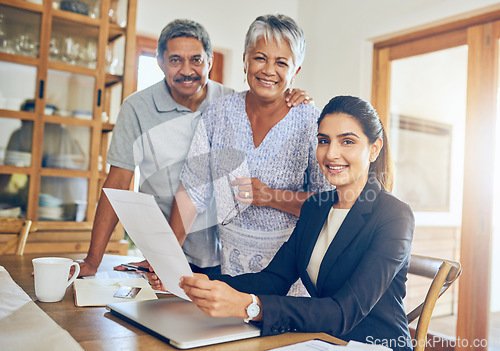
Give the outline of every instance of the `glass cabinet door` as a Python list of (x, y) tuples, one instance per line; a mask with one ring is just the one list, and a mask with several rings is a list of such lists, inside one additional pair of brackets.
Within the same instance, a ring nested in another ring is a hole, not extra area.
[(8, 6), (0, 5), (0, 52), (31, 57), (39, 57), (41, 14), (21, 9), (13, 8)]
[(54, 114), (62, 116), (74, 117), (82, 119), (92, 119), (92, 114), (94, 103), (95, 77), (89, 76), (50, 69), (47, 76), (46, 100), (48, 105), (54, 106), (55, 109)]
[[(0, 166), (21, 167), (31, 167), (31, 158), (33, 121), (10, 118), (0, 117)], [(29, 174), (14, 171), (13, 173), (0, 173), (0, 217), (19, 217), (26, 218), (26, 214), (28, 201), (28, 194), (30, 179)]]
[(90, 127), (78, 126), (69, 126), (58, 124), (46, 123), (44, 127), (43, 152), (42, 161), (42, 167), (47, 168), (56, 168), (65, 169), (84, 170), (88, 169), (91, 132)]
[(36, 82), (37, 68), (33, 66), (15, 63), (4, 61), (0, 61), (0, 109), (19, 111), (22, 109), (23, 103), (34, 100), (36, 88)]
[(45, 176), (41, 178), (39, 199), (38, 216), (40, 220), (67, 221), (84, 221), (86, 209), (88, 188), (88, 179), (75, 177), (51, 177)]
[(62, 62), (73, 65), (78, 65), (90, 68), (95, 69), (97, 64), (98, 46), (98, 31), (97, 27), (86, 27), (80, 24), (73, 24), (69, 25), (68, 21), (57, 18), (53, 20), (50, 44), (49, 57), (50, 61)]
[[(109, 136), (124, 94), (130, 94), (132, 89), (130, 67), (124, 64), (125, 57), (132, 57), (132, 49), (126, 45), (126, 40), (135, 40), (135, 30), (126, 26), (128, 20), (135, 23), (135, 8), (129, 11), (129, 5), (136, 6), (128, 0), (0, 0), (0, 217), (23, 217), (38, 221), (88, 222), (98, 199), (102, 181), (107, 174), (104, 170)], [(81, 225), (66, 223), (67, 228), (87, 228), (87, 224)], [(92, 157), (100, 161), (90, 163)], [(43, 224), (49, 229), (53, 224)]]
[(8, 118), (4, 118), (0, 117), (0, 165), (23, 167), (30, 167), (31, 165), (32, 142), (33, 128), (33, 121)]
[(15, 217), (26, 218), (28, 199), (28, 193), (30, 178), (27, 174), (18, 173), (6, 174), (0, 173), (0, 217)]

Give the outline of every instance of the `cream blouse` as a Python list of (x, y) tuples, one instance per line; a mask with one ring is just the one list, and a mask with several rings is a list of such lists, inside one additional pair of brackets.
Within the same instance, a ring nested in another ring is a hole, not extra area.
[(310, 278), (314, 285), (316, 286), (318, 276), (321, 264), (325, 254), (349, 211), (349, 209), (335, 209), (332, 207), (317, 240), (310, 259), (307, 269)]

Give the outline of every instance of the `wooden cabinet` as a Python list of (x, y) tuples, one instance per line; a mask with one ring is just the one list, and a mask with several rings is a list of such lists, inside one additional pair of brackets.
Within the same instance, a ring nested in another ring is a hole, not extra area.
[[(136, 0), (0, 0), (0, 216), (29, 218), (37, 222), (38, 230), (27, 243), (26, 252), (85, 252), (88, 246), (91, 227), (101, 187), (106, 175), (106, 158), (109, 138), (121, 101), (133, 91), (135, 36)], [(125, 245), (119, 241), (124, 235), (116, 232), (107, 251), (124, 253)]]

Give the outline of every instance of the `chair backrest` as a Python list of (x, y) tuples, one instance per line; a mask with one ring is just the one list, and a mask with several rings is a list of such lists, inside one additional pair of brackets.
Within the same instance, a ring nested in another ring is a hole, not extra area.
[(421, 351), (425, 350), (428, 328), (431, 316), (437, 300), (461, 274), (462, 270), (460, 263), (455, 261), (448, 260), (412, 254), (408, 273), (432, 279), (432, 281), (426, 296), (424, 302), (407, 314), (408, 324), (419, 318), (415, 333), (415, 346), (414, 351)]
[(33, 228), (31, 220), (16, 218), (0, 218), (0, 234), (18, 234), (0, 247), (0, 255), (2, 255), (9, 251), (12, 247), (16, 246), (15, 251), (15, 255), (23, 255), (25, 246), (27, 241), (28, 235)]

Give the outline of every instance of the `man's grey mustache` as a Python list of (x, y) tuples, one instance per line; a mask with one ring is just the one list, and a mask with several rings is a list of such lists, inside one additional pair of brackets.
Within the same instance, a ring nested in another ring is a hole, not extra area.
[(198, 76), (192, 76), (194, 75), (187, 76), (181, 75), (181, 77), (174, 78), (174, 82), (182, 82), (197, 81), (201, 80), (201, 76), (197, 75)]

